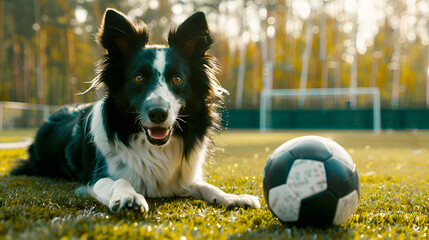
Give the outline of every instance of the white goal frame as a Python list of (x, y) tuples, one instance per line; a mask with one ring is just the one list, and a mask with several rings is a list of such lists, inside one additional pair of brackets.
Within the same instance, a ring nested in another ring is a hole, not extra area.
[(381, 130), (381, 113), (380, 92), (379, 88), (375, 87), (360, 87), (358, 88), (321, 88), (299, 89), (263, 89), (260, 94), (260, 131), (264, 132), (268, 130), (267, 125), (267, 112), (269, 109), (269, 105), (270, 103), (269, 98), (276, 96), (299, 96), (301, 101), (306, 96), (325, 96), (329, 95), (333, 96), (344, 95), (373, 95), (373, 129), (374, 133), (379, 133)]

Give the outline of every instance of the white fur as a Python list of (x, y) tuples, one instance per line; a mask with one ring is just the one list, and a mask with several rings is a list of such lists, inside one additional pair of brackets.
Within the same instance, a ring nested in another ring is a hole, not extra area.
[(109, 178), (102, 178), (94, 185), (93, 190), (94, 193), (97, 193), (96, 198), (105, 205), (109, 206), (110, 210), (117, 210), (124, 207), (132, 207), (136, 210), (140, 210), (142, 212), (148, 211), (148, 205), (145, 199), (142, 195), (137, 193), (127, 180), (123, 179), (119, 179), (115, 181)]
[(156, 50), (156, 54), (155, 59), (153, 64), (155, 68), (161, 75), (162, 76), (164, 72), (166, 63), (166, 55), (165, 51), (167, 50), (161, 48)]
[(103, 178), (98, 181), (90, 192), (94, 197), (114, 211), (118, 206), (122, 207), (129, 204), (136, 209), (147, 212), (147, 204), (143, 197), (190, 196), (213, 203), (220, 203), (230, 206), (240, 206), (261, 207), (258, 200), (255, 196), (226, 194), (219, 189), (202, 181), (202, 166), (206, 152), (207, 141), (200, 142), (188, 159), (182, 159), (183, 142), (180, 137), (172, 136), (169, 142), (162, 146), (154, 146), (148, 142), (144, 133), (131, 135), (129, 148), (118, 139), (112, 142), (108, 141), (104, 127), (102, 115), (103, 101), (99, 101), (94, 107), (92, 114), (91, 132), (94, 138), (95, 145), (106, 159), (109, 175), (113, 178)]
[(198, 150), (194, 151), (186, 161), (182, 159), (183, 143), (182, 139), (173, 135), (168, 144), (161, 146), (154, 146), (147, 141), (146, 136), (143, 132), (132, 136), (130, 142), (130, 147), (126, 147), (119, 139), (109, 144), (102, 120), (102, 112), (103, 102), (101, 101), (94, 106), (93, 113), (93, 119), (91, 125), (91, 132), (94, 137), (94, 143), (106, 159), (109, 175), (115, 180), (123, 178), (130, 182), (133, 187), (140, 193), (148, 197), (157, 197), (166, 196), (185, 195), (189, 194), (189, 187), (194, 182), (201, 179), (201, 166), (206, 150), (205, 143), (199, 145)]

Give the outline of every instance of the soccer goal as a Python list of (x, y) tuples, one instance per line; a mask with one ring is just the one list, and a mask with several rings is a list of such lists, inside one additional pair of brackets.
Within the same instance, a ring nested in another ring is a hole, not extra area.
[[(329, 108), (333, 109), (337, 108), (348, 109), (358, 109), (363, 107), (368, 108), (372, 108), (373, 122), (373, 129), (376, 134), (381, 131), (381, 118), (380, 95), (380, 89), (372, 86), (367, 88), (332, 88), (294, 89), (265, 89), (261, 91), (260, 98), (260, 131), (263, 132), (272, 128), (268, 123), (270, 114), (274, 109), (288, 110), (293, 109), (307, 109), (310, 107), (317, 105), (321, 111), (327, 108), (325, 105), (330, 104)], [(357, 103), (361, 100), (360, 106), (355, 102), (351, 102), (351, 99), (356, 99)], [(357, 96), (352, 98), (351, 96)]]

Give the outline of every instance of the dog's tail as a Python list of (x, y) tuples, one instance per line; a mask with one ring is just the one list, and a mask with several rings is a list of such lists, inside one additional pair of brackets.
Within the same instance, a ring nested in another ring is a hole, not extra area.
[(33, 144), (29, 147), (28, 151), (31, 157), (28, 159), (18, 159), (16, 160), (17, 164), (17, 166), (12, 169), (10, 173), (10, 175), (27, 175), (32, 176), (37, 175), (38, 171), (36, 163), (36, 161), (34, 158), (33, 150), (34, 148)]

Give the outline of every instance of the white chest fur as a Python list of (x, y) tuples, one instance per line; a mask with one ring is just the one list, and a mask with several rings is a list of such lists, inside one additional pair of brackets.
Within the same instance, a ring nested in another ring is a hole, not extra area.
[(101, 101), (94, 106), (91, 127), (91, 132), (93, 135), (95, 144), (106, 159), (109, 175), (115, 180), (121, 178), (128, 180), (138, 193), (140, 193), (147, 197), (156, 197), (182, 195), (187, 195), (189, 186), (197, 180), (201, 180), (201, 166), (205, 157), (206, 147), (206, 143), (201, 143), (190, 155), (189, 159), (183, 159), (182, 155), (183, 147), (183, 140), (179, 137), (173, 135), (168, 143), (162, 147), (151, 145), (146, 139), (146, 135), (142, 133), (131, 135), (129, 147), (117, 139), (113, 142), (109, 142), (103, 126), (102, 109), (103, 102)]

